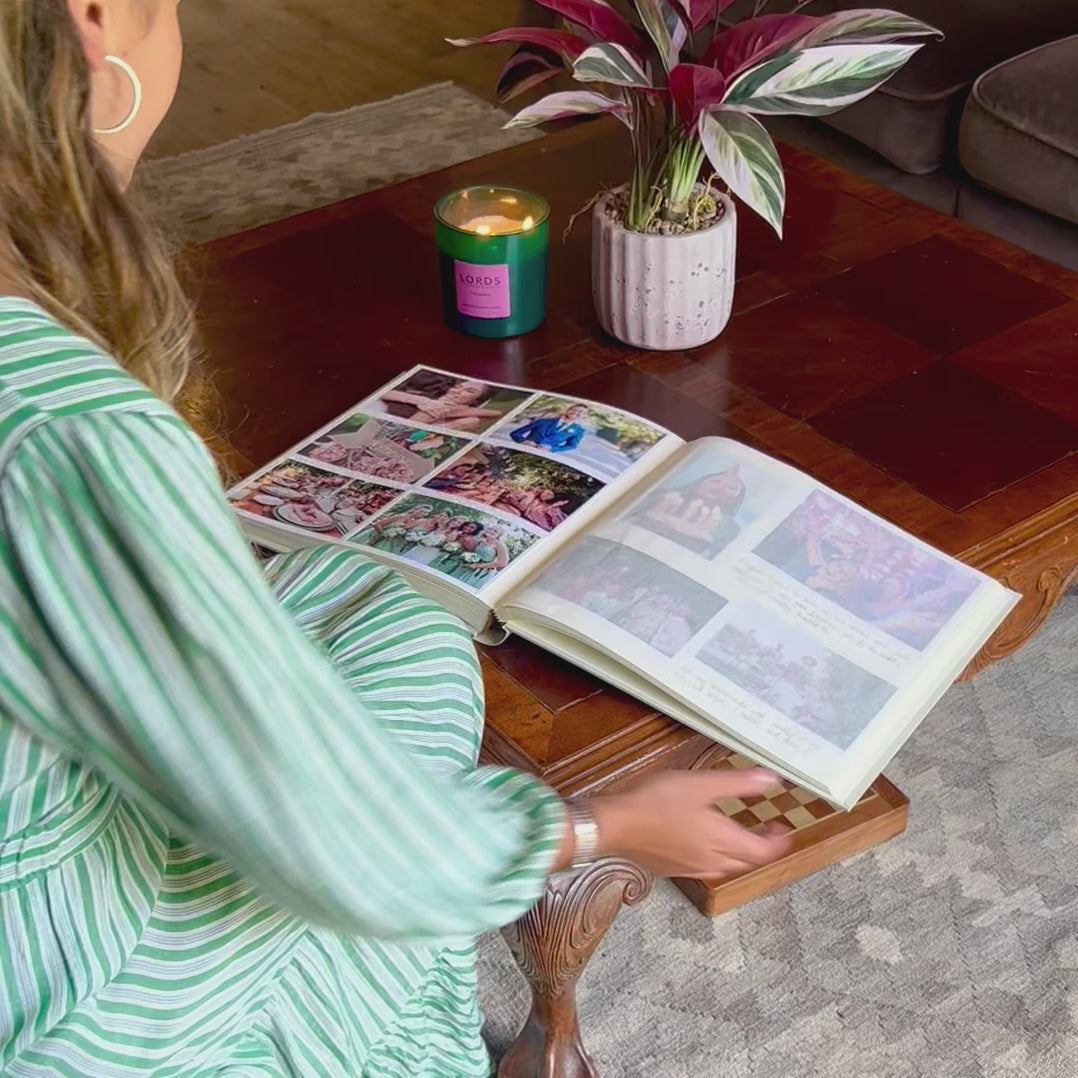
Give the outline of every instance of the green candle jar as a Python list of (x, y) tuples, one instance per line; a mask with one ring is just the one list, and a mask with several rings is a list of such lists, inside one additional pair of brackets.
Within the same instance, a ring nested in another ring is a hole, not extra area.
[(502, 338), (523, 334), (537, 327), (545, 317), (549, 206), (539, 195), (505, 186), (474, 186), (445, 195), (435, 206), (435, 230), (441, 268), (444, 316), (447, 326), (477, 337)]

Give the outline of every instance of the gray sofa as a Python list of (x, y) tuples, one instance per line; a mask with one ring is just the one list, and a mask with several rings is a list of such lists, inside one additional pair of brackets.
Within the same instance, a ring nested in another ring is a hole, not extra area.
[[(1078, 269), (1078, 0), (814, 0), (805, 10), (813, 15), (853, 7), (878, 6), (902, 10), (942, 29), (945, 40), (928, 44), (901, 71), (871, 96), (825, 121), (781, 117), (771, 124), (775, 135), (1074, 269)], [(551, 22), (553, 14), (529, 0), (522, 0), (522, 18), (529, 22)], [(735, 20), (751, 13), (756, 0), (739, 0), (723, 16)], [(791, 6), (787, 0), (767, 6), (768, 12)]]

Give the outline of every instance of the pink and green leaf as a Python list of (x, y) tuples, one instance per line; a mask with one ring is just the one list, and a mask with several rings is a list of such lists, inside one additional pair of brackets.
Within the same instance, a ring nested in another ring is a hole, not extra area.
[(701, 113), (698, 122), (698, 132), (708, 158), (715, 171), (734, 193), (771, 225), (781, 238), (785, 198), (785, 182), (782, 166), (773, 142), (765, 128), (754, 117), (742, 112), (720, 109)]
[(709, 23), (715, 20), (720, 13), (733, 4), (736, 0), (670, 0), (678, 8), (694, 33), (700, 30)]
[(579, 82), (602, 82), (620, 86), (643, 88), (651, 88), (652, 84), (645, 70), (626, 48), (612, 43), (602, 43), (590, 47), (577, 58), (573, 66), (573, 77)]
[(753, 66), (789, 48), (818, 26), (818, 20), (811, 16), (796, 14), (774, 14), (748, 19), (726, 30), (714, 38), (702, 56), (702, 63), (717, 68), (729, 82)]
[(532, 45), (548, 49), (561, 55), (570, 63), (588, 47), (588, 41), (575, 34), (546, 28), (525, 26), (508, 28), (492, 32), (477, 38), (466, 38), (446, 39), (449, 44), (459, 47), (507, 42)]
[(537, 51), (517, 51), (508, 59), (499, 76), (496, 85), (496, 94), (499, 103), (505, 103), (565, 71), (565, 65), (553, 54), (541, 49)]
[(674, 104), (677, 115), (686, 128), (692, 129), (703, 110), (718, 106), (724, 98), (726, 83), (723, 75), (713, 68), (695, 64), (679, 64), (670, 71), (668, 79), (669, 92)]
[(622, 45), (635, 52), (640, 52), (641, 41), (630, 23), (618, 12), (603, 0), (535, 0), (540, 4), (571, 22), (583, 28), (599, 39)]
[(634, 0), (638, 16), (657, 50), (662, 61), (664, 69), (668, 71), (678, 63), (680, 52), (687, 38), (687, 28), (675, 7), (667, 0)]
[(815, 47), (825, 44), (878, 43), (888, 42), (900, 38), (920, 36), (943, 36), (939, 30), (917, 19), (899, 12), (877, 9), (853, 9), (819, 18), (819, 25), (797, 44), (799, 48)]
[(821, 46), (794, 53), (780, 54), (746, 71), (729, 85), (722, 103), (744, 111), (765, 114), (825, 115), (845, 107), (868, 95), (907, 62), (921, 45), (869, 43)]
[(631, 107), (625, 102), (615, 100), (593, 91), (563, 91), (551, 94), (520, 111), (503, 126), (507, 128), (529, 127), (556, 120), (581, 115), (609, 113), (615, 115), (625, 123)]

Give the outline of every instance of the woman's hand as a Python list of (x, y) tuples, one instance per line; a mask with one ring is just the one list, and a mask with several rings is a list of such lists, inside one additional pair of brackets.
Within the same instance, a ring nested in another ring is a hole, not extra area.
[(674, 771), (650, 775), (624, 791), (587, 800), (599, 828), (598, 856), (617, 856), (633, 862), (656, 876), (714, 879), (768, 863), (786, 854), (790, 848), (789, 832), (772, 827), (762, 834), (753, 834), (718, 811), (715, 803), (726, 798), (759, 795), (776, 787), (777, 778), (763, 769), (690, 772)]

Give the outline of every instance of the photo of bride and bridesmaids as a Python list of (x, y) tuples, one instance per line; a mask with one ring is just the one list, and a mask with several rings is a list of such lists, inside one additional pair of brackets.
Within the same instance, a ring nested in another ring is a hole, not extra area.
[(538, 537), (515, 524), (501, 521), (477, 509), (418, 495), (408, 495), (352, 538), (353, 542), (394, 555), (443, 574), (470, 588), (479, 589), (492, 580), (535, 542)]
[(348, 418), (301, 450), (299, 455), (349, 471), (376, 478), (388, 479), (407, 484), (415, 483), (467, 444), (467, 439), (421, 428), (415, 428), (357, 413)]
[(593, 536), (583, 535), (537, 579), (535, 586), (582, 607), (627, 632), (665, 656), (671, 657), (681, 650), (704, 625), (722, 609), (727, 601), (697, 582), (639, 551)]
[(754, 549), (757, 555), (819, 594), (825, 596), (855, 616), (920, 651), (924, 649), (978, 586), (975, 575), (921, 548), (823, 491), (815, 491)]
[(649, 492), (630, 510), (625, 519), (628, 523), (647, 530), (693, 553), (710, 560), (723, 551), (759, 513), (768, 488), (762, 477), (752, 474), (752, 465), (723, 454), (702, 452), (691, 456), (671, 473), (660, 486)]
[(485, 444), (477, 446), (426, 481), (424, 487), (433, 491), (444, 492), (522, 519), (545, 531), (553, 530), (604, 486), (602, 482), (563, 463), (523, 452)]
[(231, 503), (237, 511), (329, 537), (339, 538), (349, 534), (400, 495), (396, 490), (322, 470), (300, 461), (289, 460), (269, 471), (231, 496)]
[(484, 431), (526, 400), (531, 393), (429, 369), (421, 369), (389, 389), (380, 392), (377, 398), (363, 407), (372, 414), (403, 418), (415, 424), (471, 433)]

